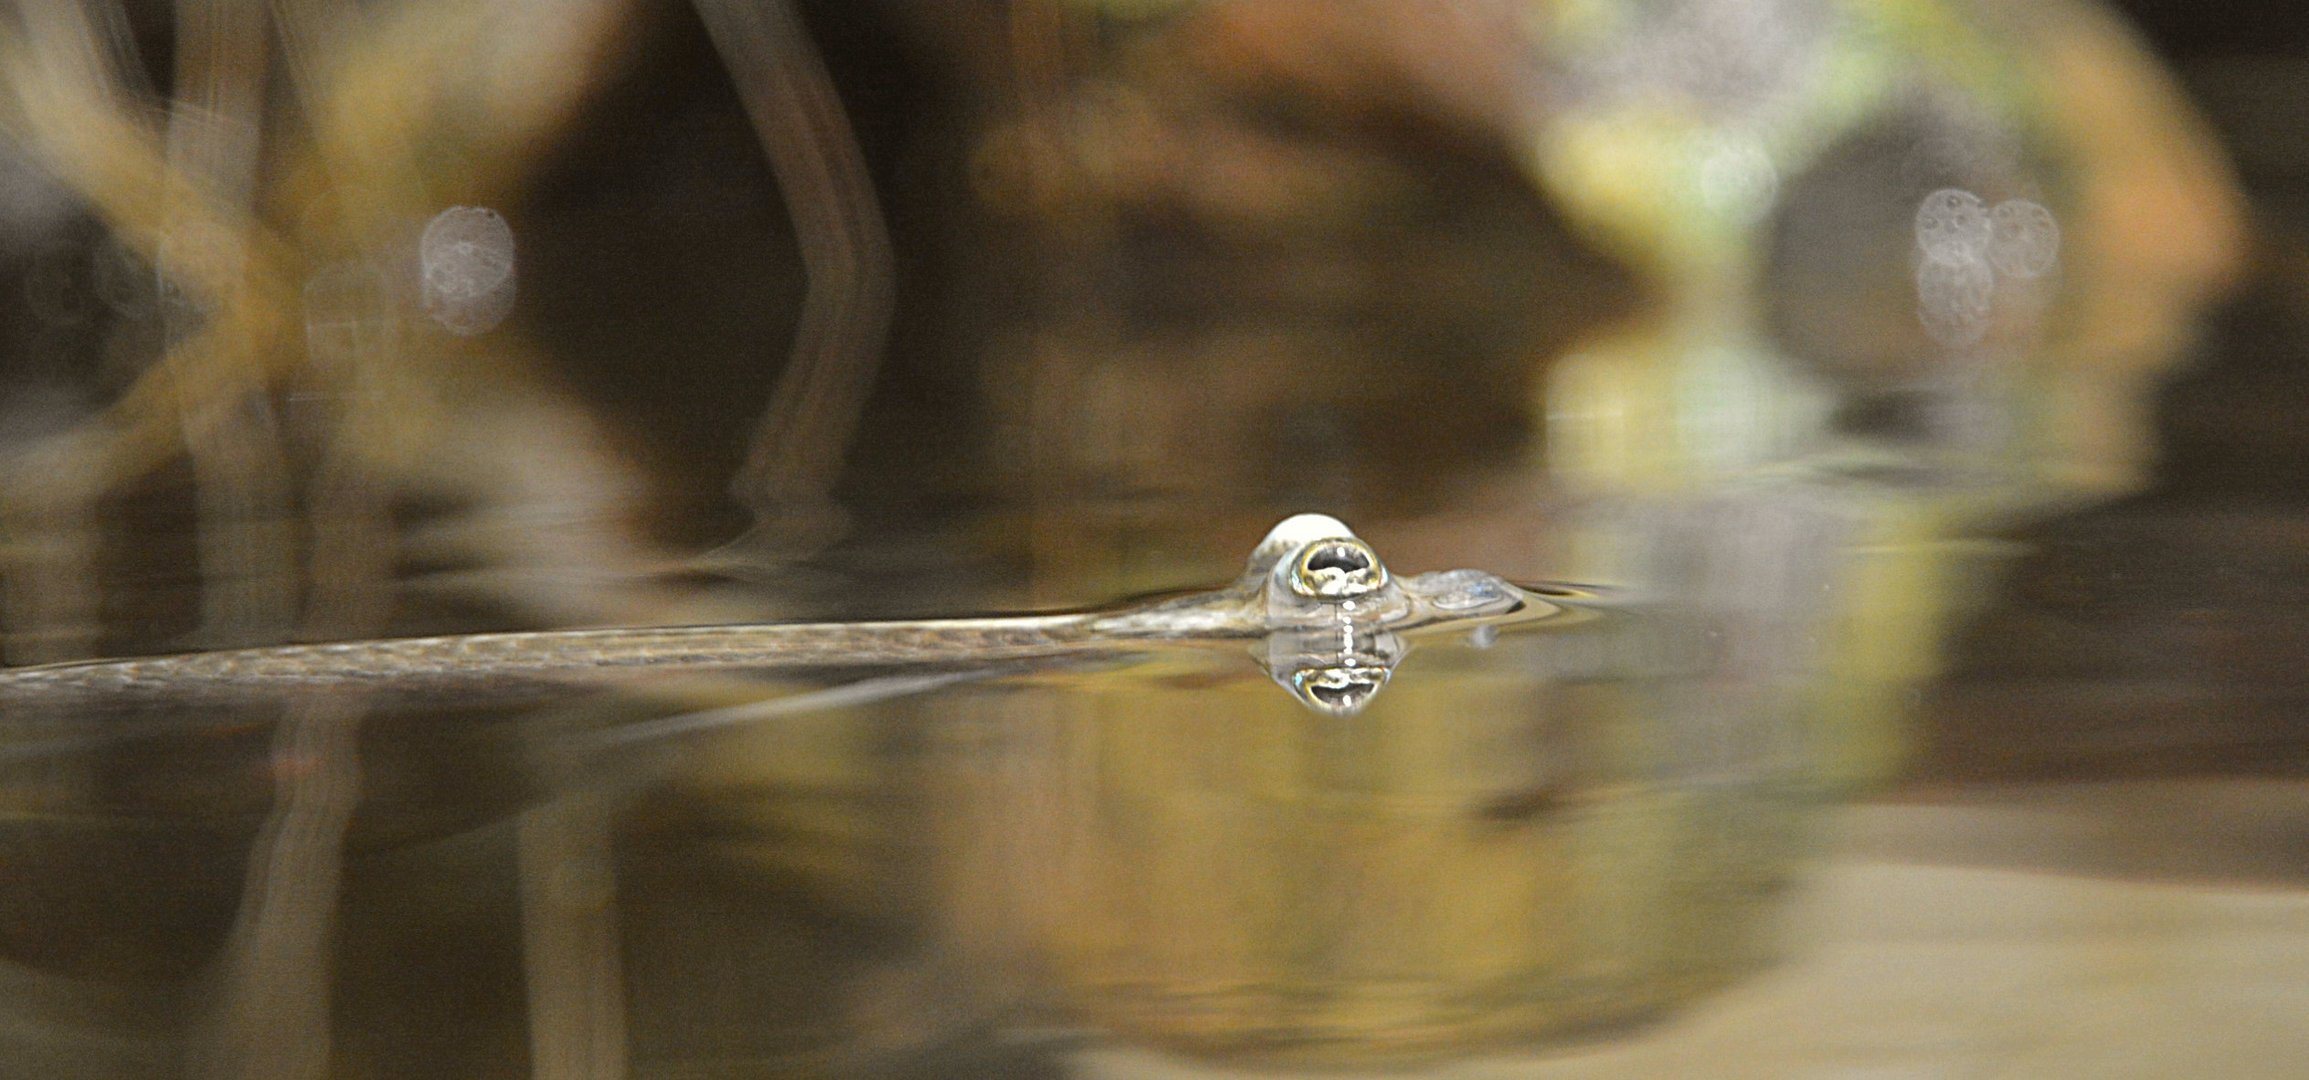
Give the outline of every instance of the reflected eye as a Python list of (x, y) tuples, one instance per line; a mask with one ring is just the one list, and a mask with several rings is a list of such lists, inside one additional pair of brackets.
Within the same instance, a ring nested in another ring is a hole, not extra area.
[(1386, 686), (1390, 673), (1385, 667), (1331, 667), (1298, 672), (1293, 677), (1289, 688), (1303, 703), (1324, 713), (1335, 716), (1347, 716), (1358, 712)]
[(1359, 540), (1335, 539), (1310, 545), (1303, 550), (1293, 566), (1289, 581), (1293, 591), (1303, 596), (1323, 600), (1341, 600), (1367, 595), (1387, 584), (1387, 572), (1373, 551)]

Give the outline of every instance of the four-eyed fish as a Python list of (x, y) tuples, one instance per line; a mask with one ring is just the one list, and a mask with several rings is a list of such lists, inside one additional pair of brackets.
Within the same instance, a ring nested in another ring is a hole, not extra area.
[(1502, 628), (1569, 617), (1582, 592), (1546, 586), (1517, 586), (1485, 572), (1461, 570), (1402, 576), (1391, 574), (1373, 549), (1334, 517), (1302, 513), (1275, 526), (1254, 550), (1242, 577), (1218, 589), (1112, 609), (1043, 615), (869, 622), (773, 623), (684, 627), (559, 630), (297, 645), (0, 669), (0, 707), (41, 703), (265, 697), (320, 688), (481, 692), (508, 685), (602, 681), (639, 670), (655, 675), (902, 670), (940, 671), (1001, 673), (1129, 656), (1155, 648), (1247, 643), (1254, 659), (1297, 699), (1325, 715), (1346, 716), (1361, 710), (1383, 689), (1413, 638), (1445, 632), (1471, 633), (1483, 641)]

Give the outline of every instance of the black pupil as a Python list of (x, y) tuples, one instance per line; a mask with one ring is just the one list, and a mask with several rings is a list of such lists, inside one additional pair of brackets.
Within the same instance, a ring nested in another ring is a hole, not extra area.
[(1305, 564), (1308, 569), (1314, 571), (1334, 570), (1350, 574), (1363, 572), (1370, 568), (1370, 562), (1359, 550), (1345, 546), (1331, 546), (1319, 550), (1311, 555)]
[(1370, 682), (1362, 680), (1352, 680), (1340, 685), (1313, 684), (1308, 687), (1308, 693), (1321, 703), (1334, 707), (1351, 704), (1367, 696), (1373, 688)]

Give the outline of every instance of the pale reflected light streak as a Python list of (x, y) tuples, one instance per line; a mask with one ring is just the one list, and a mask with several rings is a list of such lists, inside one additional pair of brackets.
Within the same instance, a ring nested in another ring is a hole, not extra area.
[(614, 821), (621, 801), (613, 790), (579, 782), (582, 764), (553, 718), (531, 717), (522, 726), (532, 770), (554, 796), (522, 812), (516, 826), (516, 851), (533, 1080), (618, 1080), (628, 1074), (630, 1063), (613, 840)]
[(732, 490), (755, 515), (756, 538), (790, 544), (820, 542), (835, 512), (829, 498), (877, 370), (895, 296), (891, 247), (862, 153), (856, 143), (829, 74), (810, 43), (806, 29), (788, 0), (696, 0), (695, 5), (766, 151), (795, 225), (809, 283), (792, 353)]
[(324, 692), (293, 702), (294, 717), (278, 729), (272, 755), (277, 804), (252, 848), (242, 900), (215, 975), (215, 994), (192, 1036), (191, 1073), (201, 1080), (314, 1080), (327, 1075), (330, 1054), (332, 962), (339, 889), (343, 872), (343, 838), (360, 797), (358, 701), (350, 695)]

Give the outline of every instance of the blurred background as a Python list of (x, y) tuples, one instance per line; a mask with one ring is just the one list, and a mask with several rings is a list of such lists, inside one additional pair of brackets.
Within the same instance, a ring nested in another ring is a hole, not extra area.
[(0, 718), (0, 1076), (1162, 1076), (1341, 1066), (1417, 1075), (2110, 1076), (2292, 1075), (2309, 984), (2309, 435), (2309, 148), (2309, 15), (2278, 2), (1891, 0), (8, 0), (0, 5), (0, 660), (10, 665), (319, 640), (574, 626), (900, 617), (1077, 607), (1226, 580), (1269, 524), (1299, 510), (1343, 517), (1402, 571), (1461, 566), (1623, 588), (1676, 651), (1603, 636), (1580, 664), (1437, 657), (1356, 727), (1334, 728), (1219, 676), (1048, 683), (815, 715), (603, 764), (587, 736), (773, 690), (720, 684), (527, 708), (292, 700), (270, 710), (21, 711)]

